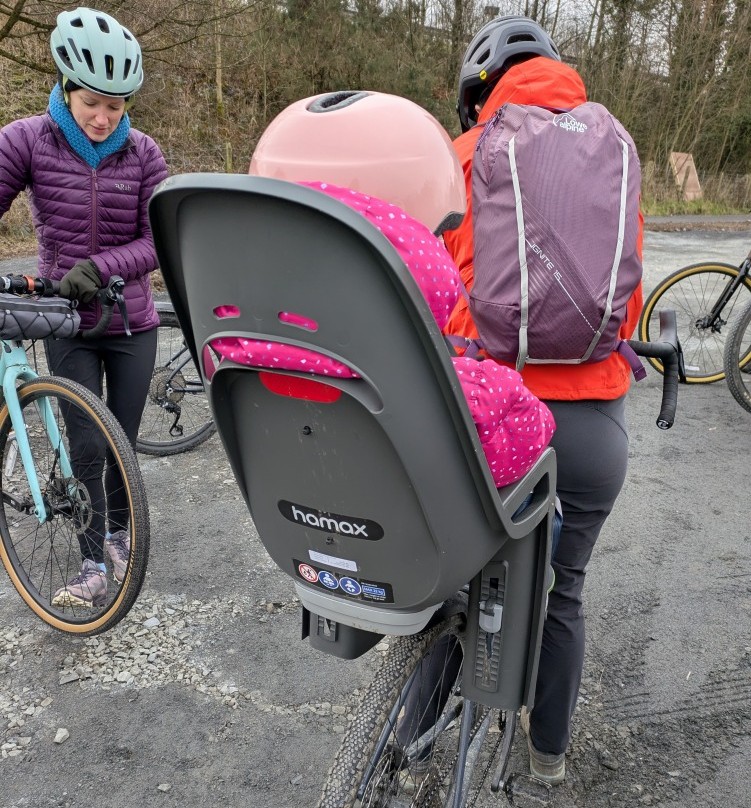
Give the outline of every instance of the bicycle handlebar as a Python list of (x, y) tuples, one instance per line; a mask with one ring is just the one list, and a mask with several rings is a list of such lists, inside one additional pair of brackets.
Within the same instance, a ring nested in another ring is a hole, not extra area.
[[(106, 286), (96, 294), (102, 306), (102, 314), (95, 327), (80, 332), (81, 336), (86, 339), (96, 338), (104, 334), (109, 327), (113, 314), (115, 304), (117, 304), (122, 317), (126, 334), (131, 335), (125, 302), (122, 293), (125, 282), (120, 276), (112, 276)], [(38, 295), (46, 297), (59, 296), (60, 290), (60, 282), (51, 280), (47, 278), (21, 275), (0, 276), (0, 292), (7, 292), (17, 295)]]
[(47, 297), (59, 295), (60, 283), (46, 278), (37, 277), (25, 275), (8, 275), (0, 277), (0, 292), (7, 292), (16, 295), (39, 295)]
[(126, 282), (119, 276), (112, 276), (106, 286), (97, 293), (102, 307), (102, 315), (99, 321), (92, 329), (82, 332), (82, 336), (89, 339), (98, 337), (105, 333), (111, 321), (115, 304), (117, 304), (122, 318), (126, 335), (131, 336), (126, 307), (122, 291)]
[(641, 356), (659, 359), (663, 365), (663, 390), (660, 411), (656, 423), (659, 428), (665, 430), (671, 428), (674, 423), (677, 404), (678, 388), (679, 382), (686, 382), (685, 370), (682, 351), (677, 334), (676, 314), (674, 310), (664, 310), (659, 312), (660, 326), (660, 339), (653, 342), (644, 342), (629, 339), (628, 343), (635, 352)]

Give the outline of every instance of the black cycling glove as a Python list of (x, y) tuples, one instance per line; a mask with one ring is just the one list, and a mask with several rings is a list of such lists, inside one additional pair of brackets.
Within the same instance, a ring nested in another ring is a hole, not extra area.
[(75, 264), (60, 281), (60, 295), (71, 300), (77, 300), (84, 304), (90, 302), (102, 286), (102, 280), (96, 265), (89, 258)]

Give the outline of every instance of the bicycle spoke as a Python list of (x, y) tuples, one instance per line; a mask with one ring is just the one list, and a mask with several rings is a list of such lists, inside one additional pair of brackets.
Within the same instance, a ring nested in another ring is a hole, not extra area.
[(139, 452), (154, 455), (168, 455), (186, 451), (204, 442), (214, 433), (215, 429), (208, 402), (199, 373), (192, 360), (176, 317), (173, 312), (160, 312), (160, 325), (158, 332), (157, 355), (138, 436), (137, 448)]
[[(32, 460), (29, 477), (25, 464), (18, 457), (9, 462), (10, 453), (18, 452), (17, 439), (6, 408), (0, 427), (0, 472), (4, 497), (0, 514), (0, 552), (4, 566), (22, 597), (41, 618), (60, 630), (83, 634), (103, 630), (121, 619), (133, 603), (144, 575), (148, 542), (148, 515), (142, 483), (133, 452), (120, 426), (98, 398), (68, 380), (43, 378), (19, 387), (19, 401)], [(104, 532), (129, 528), (131, 549), (125, 560), (108, 555)], [(83, 574), (88, 558), (96, 574), (90, 580)], [(41, 497), (41, 507), (35, 504), (32, 481)], [(14, 503), (29, 503), (31, 507), (19, 509)], [(97, 563), (107, 569), (104, 576), (98, 571)], [(114, 524), (113, 518), (123, 519), (126, 525)], [(119, 580), (115, 576), (115, 561), (119, 565)]]
[[(319, 808), (342, 808), (355, 805), (361, 808), (445, 808), (454, 804), (465, 804), (473, 784), (472, 777), (490, 722), (487, 710), (464, 700), (459, 689), (464, 652), (461, 616), (456, 616), (416, 636), (395, 639), (384, 659), (383, 666), (366, 692), (334, 762), (319, 803)], [(467, 756), (459, 765), (464, 772), (464, 783), (459, 797), (452, 796), (459, 753), (460, 725), (465, 724)]]
[[(721, 310), (713, 313), (729, 284), (738, 277), (738, 268), (730, 265), (708, 263), (695, 265), (681, 269), (669, 276), (652, 291), (645, 304), (639, 331), (642, 339), (655, 339), (659, 332), (659, 311), (671, 308), (676, 311), (679, 338), (682, 346), (688, 382), (715, 382), (724, 376), (724, 351), (730, 327), (739, 310), (751, 297), (748, 279), (738, 287)], [(661, 372), (662, 366), (659, 360), (648, 360)]]

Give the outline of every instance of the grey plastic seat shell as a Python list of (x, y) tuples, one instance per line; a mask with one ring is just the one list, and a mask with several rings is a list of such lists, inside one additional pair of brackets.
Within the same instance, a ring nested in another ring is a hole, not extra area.
[[(300, 601), (313, 612), (378, 633), (413, 633), (426, 624), (435, 608), (465, 584), (507, 543), (535, 536), (542, 547), (555, 485), (554, 453), (548, 449), (525, 479), (500, 491), (495, 488), (448, 351), (421, 292), (391, 244), (356, 211), (313, 189), (281, 181), (239, 175), (187, 174), (168, 179), (158, 187), (150, 203), (150, 217), (162, 273), (189, 346), (202, 372), (221, 439), (261, 540), (274, 561), (294, 578)], [(304, 374), (265, 372), (223, 360), (209, 380), (203, 361), (212, 340), (229, 335), (301, 346), (344, 362), (362, 377), (324, 380), (342, 393), (333, 403), (307, 401), (270, 392), (263, 375), (300, 376)], [(371, 586), (375, 600), (304, 580), (301, 565)], [(279, 320), (279, 312), (293, 312), (318, 323), (314, 332)], [(366, 522), (383, 530), (381, 538), (365, 538), (356, 526)], [(214, 311), (229, 304), (240, 310), (237, 318), (219, 319)], [(532, 504), (516, 519), (512, 515), (530, 491), (536, 491)], [(537, 549), (526, 563), (539, 567)], [(349, 535), (331, 528), (349, 523)]]

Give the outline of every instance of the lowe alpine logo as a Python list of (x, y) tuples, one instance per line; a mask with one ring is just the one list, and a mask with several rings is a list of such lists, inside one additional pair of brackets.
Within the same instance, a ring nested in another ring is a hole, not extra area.
[(580, 133), (586, 132), (588, 128), (587, 125), (579, 121), (569, 113), (566, 113), (555, 116), (553, 120), (555, 125), (568, 131)]
[(383, 537), (384, 533), (383, 528), (377, 523), (372, 520), (319, 511), (302, 505), (295, 504), (285, 500), (279, 500), (278, 507), (283, 516), (290, 521), (329, 533), (336, 533), (342, 535), (369, 540), (377, 540)]

